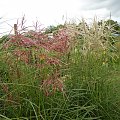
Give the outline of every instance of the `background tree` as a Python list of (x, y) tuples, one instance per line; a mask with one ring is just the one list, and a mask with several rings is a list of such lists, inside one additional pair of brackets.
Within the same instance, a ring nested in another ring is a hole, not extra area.
[(64, 25), (60, 24), (56, 26), (54, 26), (52, 25), (47, 27), (45, 32), (46, 34), (51, 33), (56, 33), (59, 29), (64, 28)]
[[(109, 20), (105, 21), (106, 25), (106, 28), (110, 27), (109, 28), (111, 29), (112, 27), (113, 31), (112, 32), (116, 34), (120, 34), (120, 24), (118, 22), (111, 19), (107, 19)], [(102, 20), (98, 22), (98, 25), (102, 25), (103, 21), (102, 23)]]

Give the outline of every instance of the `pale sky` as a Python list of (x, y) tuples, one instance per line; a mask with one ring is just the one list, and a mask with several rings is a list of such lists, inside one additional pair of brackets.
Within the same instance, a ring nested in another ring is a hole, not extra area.
[(15, 22), (16, 24), (17, 19), (20, 19), (25, 13), (25, 17), (27, 21), (26, 23), (30, 24), (30, 26), (33, 22), (34, 21), (38, 20), (44, 26), (54, 25), (62, 23), (64, 23), (65, 20), (74, 20), (81, 19), (81, 17), (83, 17), (87, 19), (94, 18), (95, 14), (98, 18), (103, 19), (107, 19), (105, 18), (109, 17), (111, 11), (112, 17), (114, 19), (120, 21), (120, 11), (119, 7), (120, 3), (120, 0), (0, 0), (0, 33), (1, 33), (6, 30), (11, 29), (10, 24), (12, 27)]

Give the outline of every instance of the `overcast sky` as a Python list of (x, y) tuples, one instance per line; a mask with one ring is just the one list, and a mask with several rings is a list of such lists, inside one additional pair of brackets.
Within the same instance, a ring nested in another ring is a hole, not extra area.
[[(77, 19), (81, 19), (81, 17), (83, 17), (87, 19), (93, 18), (95, 15), (100, 19), (105, 19), (110, 16), (110, 13), (111, 11), (112, 19), (120, 21), (120, 11), (119, 7), (120, 3), (120, 0), (0, 0), (0, 18), (1, 16), (0, 23), (0, 34), (2, 29), (6, 29), (7, 24), (13, 25), (16, 21), (17, 19), (22, 17), (25, 14), (27, 22), (30, 24), (34, 21), (38, 20), (42, 24), (46, 26), (53, 25), (57, 24), (62, 23), (66, 20), (68, 20), (68, 21), (72, 19), (76, 20)], [(6, 21), (6, 20), (8, 21), (3, 23), (1, 22)]]

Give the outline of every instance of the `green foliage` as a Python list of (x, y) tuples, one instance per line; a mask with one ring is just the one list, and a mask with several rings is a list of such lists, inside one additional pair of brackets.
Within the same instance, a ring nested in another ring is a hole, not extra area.
[(45, 30), (45, 34), (57, 32), (59, 29), (64, 28), (64, 25), (60, 25), (62, 24), (55, 26), (51, 26), (47, 27), (46, 32)]
[(5, 35), (1, 37), (0, 40), (0, 44), (9, 40), (9, 36), (7, 35)]

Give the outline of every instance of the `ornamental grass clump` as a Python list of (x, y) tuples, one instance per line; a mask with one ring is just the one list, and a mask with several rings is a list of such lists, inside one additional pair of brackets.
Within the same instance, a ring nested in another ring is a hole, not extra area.
[[(108, 25), (103, 20), (99, 25), (95, 18), (92, 24), (88, 25), (83, 18), (79, 24), (75, 23), (67, 22), (61, 27), (56, 27), (55, 31), (50, 35), (43, 29), (38, 27), (42, 27), (36, 22), (33, 30), (28, 30), (28, 27), (25, 27), (24, 22), (25, 19), (23, 17), (21, 25), (18, 23), (14, 25), (14, 34), (7, 37), (10, 38), (1, 43), (0, 62), (0, 118), (14, 120), (20, 119), (33, 120), (101, 120), (119, 120), (120, 116), (119, 102), (120, 100), (120, 85), (119, 77), (120, 61), (119, 52), (116, 46), (118, 43), (112, 43), (116, 38), (112, 36), (112, 26)], [(50, 34), (52, 31), (50, 29)]]
[[(3, 56), (6, 61), (6, 62), (10, 68), (8, 69), (13, 69), (16, 67), (17, 74), (17, 79), (24, 78), (24, 77), (21, 70), (18, 68), (19, 64), (24, 65), (26, 65), (29, 69), (29, 67), (33, 67), (35, 69), (39, 71), (39, 70), (44, 72), (45, 70), (48, 71), (43, 74), (45, 75), (41, 75), (42, 79), (39, 86), (45, 91), (46, 95), (49, 95), (49, 86), (53, 87), (52, 89), (54, 94), (57, 89), (63, 92), (63, 83), (60, 77), (62, 76), (57, 76), (53, 74), (59, 73), (61, 66), (65, 65), (64, 64), (62, 61), (61, 57), (66, 55), (68, 52), (70, 45), (70, 36), (68, 36), (68, 33), (66, 28), (61, 29), (55, 34), (53, 36), (50, 40), (48, 36), (41, 30), (42, 29), (38, 30), (37, 27), (32, 31), (23, 32), (21, 31), (26, 29), (22, 29), (27, 27), (23, 26), (24, 22), (24, 17), (21, 23), (21, 27), (19, 26), (22, 30), (19, 30), (18, 28), (18, 24), (14, 24), (14, 35), (12, 35), (10, 36), (8, 41), (5, 42), (2, 49), (6, 54), (7, 55)], [(13, 73), (10, 74), (16, 74), (13, 70)], [(10, 80), (13, 82), (15, 82), (15, 80)], [(36, 26), (38, 26), (37, 23)]]
[(76, 52), (80, 52), (83, 56), (86, 56), (90, 54), (95, 54), (93, 55), (97, 57), (96, 58), (102, 57), (103, 58), (102, 62), (105, 63), (109, 64), (108, 60), (109, 61), (113, 63), (117, 61), (115, 60), (119, 59), (119, 57), (117, 53), (118, 48), (116, 47), (117, 41), (115, 37), (113, 36), (114, 30), (114, 26), (106, 23), (105, 21), (101, 21), (100, 24), (97, 20), (97, 18), (93, 18), (95, 19), (89, 24), (86, 23), (85, 19), (82, 19), (79, 24), (71, 23), (73, 24), (66, 24), (67, 27), (70, 32), (70, 34), (74, 36), (74, 39), (71, 45), (73, 45), (74, 50), (72, 51)]

